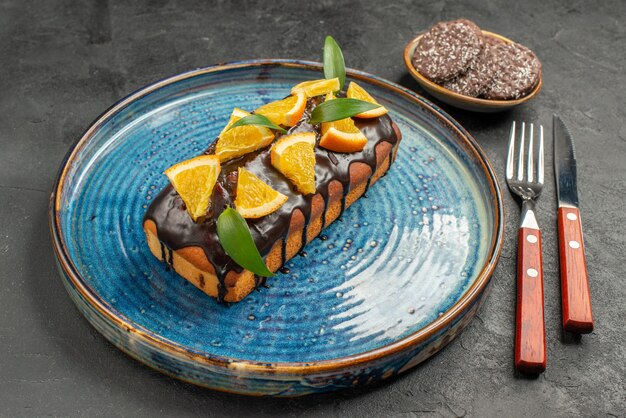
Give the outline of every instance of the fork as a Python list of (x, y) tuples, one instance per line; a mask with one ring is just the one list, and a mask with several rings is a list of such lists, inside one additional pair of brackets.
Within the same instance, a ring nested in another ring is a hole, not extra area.
[(544, 164), (543, 157), (544, 151), (543, 126), (539, 125), (539, 149), (535, 160), (534, 127), (532, 123), (528, 125), (528, 136), (526, 123), (522, 122), (516, 159), (515, 160), (516, 138), (516, 125), (513, 121), (510, 134), (506, 172), (507, 183), (512, 193), (521, 199), (521, 213), (518, 237), (517, 298), (516, 317), (515, 366), (517, 370), (524, 373), (535, 374), (543, 372), (546, 366), (546, 349), (544, 311), (544, 296), (542, 262), (541, 235), (534, 209), (536, 202), (542, 191), (544, 180)]

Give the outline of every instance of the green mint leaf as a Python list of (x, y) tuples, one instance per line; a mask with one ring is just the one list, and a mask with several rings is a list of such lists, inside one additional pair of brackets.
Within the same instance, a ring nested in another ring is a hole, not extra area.
[(234, 209), (227, 207), (219, 216), (217, 222), (217, 232), (220, 243), (228, 255), (238, 264), (242, 267), (260, 276), (269, 277), (274, 275), (267, 267), (258, 250), (255, 244), (245, 219)]
[(310, 123), (314, 124), (324, 122), (330, 122), (347, 118), (380, 107), (380, 105), (356, 99), (348, 98), (338, 98), (336, 99), (326, 101), (315, 107), (311, 114)]
[(325, 39), (323, 54), (323, 60), (324, 74), (326, 79), (339, 78), (340, 85), (339, 90), (342, 90), (346, 78), (346, 74), (344, 58), (341, 50), (338, 44), (331, 36), (327, 36)]
[(264, 116), (259, 114), (253, 114), (244, 117), (238, 120), (229, 127), (228, 130), (238, 127), (248, 125), (252, 125), (261, 126), (276, 130), (286, 134), (286, 130), (273, 123), (271, 120)]

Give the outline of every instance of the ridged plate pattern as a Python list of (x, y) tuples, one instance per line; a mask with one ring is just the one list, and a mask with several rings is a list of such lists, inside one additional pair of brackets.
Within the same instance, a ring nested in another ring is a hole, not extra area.
[[(500, 232), (499, 193), (488, 170), (459, 127), (428, 106), (374, 78), (352, 72), (352, 77), (389, 109), (404, 136), (391, 170), (338, 220), (305, 248), (305, 253), (288, 262), (289, 273), (279, 273), (241, 302), (228, 306), (218, 304), (153, 257), (146, 245), (141, 223), (148, 203), (168, 183), (163, 171), (170, 165), (198, 154), (212, 142), (226, 122), (234, 106), (250, 111), (265, 103), (285, 97), (294, 83), (323, 76), (311, 66), (250, 63), (184, 76), (134, 100), (99, 121), (74, 150), (62, 175), (52, 227), (62, 251), (61, 263), (70, 293), (88, 319), (116, 345), (143, 361), (166, 372), (211, 387), (245, 393), (299, 394), (341, 387), (332, 372), (316, 390), (282, 382), (275, 388), (248, 375), (249, 383), (233, 382), (241, 373), (231, 369), (207, 370), (202, 360), (176, 364), (168, 350), (135, 340), (129, 329), (137, 329), (156, 340), (199, 357), (226, 363), (249, 362), (274, 366), (284, 363), (307, 364), (357, 356), (395, 344), (432, 324), (457, 304), (493, 261)], [(370, 366), (367, 373), (382, 378), (397, 372), (420, 352), (418, 344), (409, 351), (377, 360), (377, 369)], [(461, 314), (427, 340), (431, 346), (462, 322)], [(68, 268), (80, 278), (80, 287), (98, 302), (98, 308), (80, 293), (67, 274)], [(466, 306), (464, 314), (475, 308), (479, 297)], [(361, 375), (365, 369), (357, 367), (353, 372)]]

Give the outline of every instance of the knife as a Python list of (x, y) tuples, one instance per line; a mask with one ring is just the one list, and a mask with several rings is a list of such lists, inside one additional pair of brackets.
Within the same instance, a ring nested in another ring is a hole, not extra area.
[(554, 114), (553, 119), (554, 149), (554, 163), (557, 187), (558, 207), (558, 227), (561, 281), (562, 311), (563, 329), (570, 332), (579, 333), (590, 333), (593, 329), (593, 319), (587, 272), (577, 187), (576, 158), (571, 136), (566, 126), (558, 116)]

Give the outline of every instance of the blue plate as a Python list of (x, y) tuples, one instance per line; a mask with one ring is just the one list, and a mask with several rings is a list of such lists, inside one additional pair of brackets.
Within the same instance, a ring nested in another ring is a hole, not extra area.
[(371, 382), (401, 373), (438, 351), (470, 321), (483, 297), (500, 252), (503, 229), (503, 208), (496, 178), (482, 151), (461, 126), (432, 104), (404, 88), (360, 71), (348, 71), (348, 80), (356, 80), (388, 109), (404, 135), (395, 162), (385, 177), (323, 233), (325, 239), (316, 239), (305, 248), (307, 254), (288, 261), (289, 274), (278, 274), (238, 304), (220, 305), (150, 255), (141, 222), (149, 201), (168, 183), (163, 170), (206, 149), (224, 126), (234, 106), (249, 110), (285, 96), (295, 83), (322, 77), (320, 63), (273, 60), (244, 62), (201, 69), (167, 79), (144, 88), (116, 104), (95, 121), (69, 153), (60, 170), (52, 200), (50, 219), (55, 251), (67, 290), (82, 313), (107, 339), (138, 360), (175, 377), (215, 389), (247, 394), (289, 396), (328, 391)]

